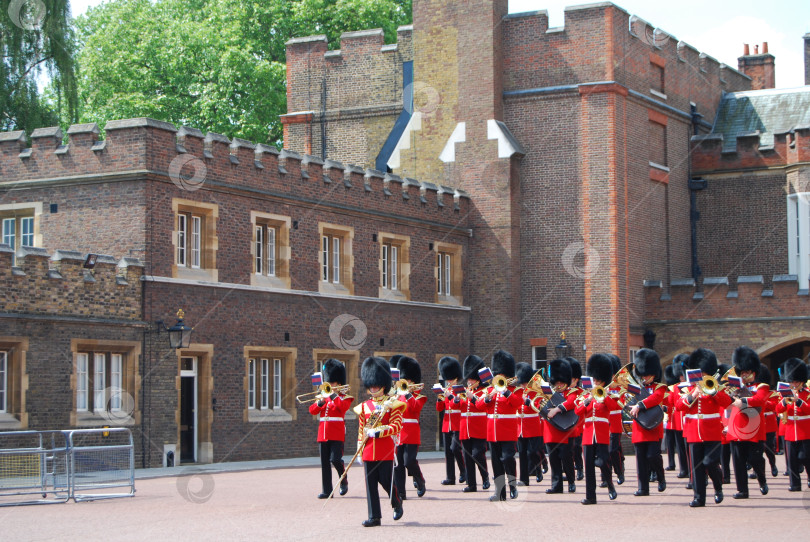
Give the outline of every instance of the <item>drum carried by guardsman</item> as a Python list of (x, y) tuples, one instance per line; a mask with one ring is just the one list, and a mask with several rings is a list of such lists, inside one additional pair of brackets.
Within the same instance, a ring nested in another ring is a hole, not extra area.
[(789, 358), (780, 369), (780, 384), (777, 389), (782, 395), (782, 399), (777, 406), (777, 413), (784, 414), (786, 419), (785, 428), (786, 454), (789, 479), (789, 491), (801, 491), (801, 467), (803, 466), (808, 478), (808, 487), (810, 487), (810, 392), (805, 385), (808, 378), (808, 366), (799, 358)]
[(479, 370), (484, 369), (484, 362), (479, 356), (469, 355), (463, 362), (463, 378), (466, 385), (466, 391), (460, 400), (461, 416), (460, 438), (463, 451), (467, 485), (463, 488), (463, 492), (477, 492), (476, 466), (482, 480), (482, 487), (485, 491), (490, 488), (489, 474), (486, 460), (487, 440), (487, 408), (483, 398), (485, 391), (485, 387), (481, 385)]
[(407, 474), (412, 477), (417, 490), (417, 496), (422, 497), (426, 490), (425, 480), (417, 460), (418, 449), (421, 442), (421, 432), (419, 419), (427, 398), (422, 392), (423, 385), (420, 364), (414, 359), (407, 356), (400, 356), (397, 361), (397, 368), (400, 372), (401, 384), (398, 383), (397, 393), (401, 401), (405, 402), (407, 406), (403, 416), (403, 424), (397, 448), (397, 463), (395, 467), (395, 479), (398, 490), (402, 499), (406, 499), (405, 482), (407, 469)]
[(345, 495), (348, 490), (348, 478), (343, 476), (345, 468), (343, 458), (344, 444), (346, 433), (344, 417), (354, 399), (348, 392), (346, 369), (341, 361), (331, 358), (324, 362), (321, 373), (323, 381), (329, 385), (328, 394), (321, 393), (309, 407), (310, 414), (319, 416), (319, 422), (317, 440), (319, 444), (319, 449), (322, 473), (322, 492), (318, 495), (318, 499), (327, 499), (332, 489), (332, 479), (330, 463), (335, 469), (339, 477), (343, 477), (340, 486), (340, 495)]
[(727, 430), (727, 437), (730, 442), (737, 492), (732, 496), (736, 499), (748, 499), (748, 481), (747, 464), (752, 467), (757, 477), (762, 495), (767, 495), (769, 489), (766, 480), (763, 446), (766, 431), (763, 412), (771, 397), (770, 385), (763, 383), (756, 383), (756, 377), (761, 365), (759, 357), (752, 348), (741, 346), (734, 350), (732, 358), (733, 367), (725, 376), (727, 389), (736, 394), (731, 408)]
[(395, 395), (388, 395), (392, 388), (392, 380), (389, 363), (384, 358), (370, 357), (365, 359), (361, 367), (361, 379), (371, 398), (354, 408), (359, 421), (358, 440), (358, 452), (362, 454), (362, 462), (365, 468), (368, 510), (368, 519), (363, 522), (365, 527), (379, 526), (381, 522), (381, 513), (379, 497), (379, 485), (389, 494), (391, 505), (394, 510), (393, 520), (399, 520), (403, 514), (402, 502), (393, 479), (393, 467), (396, 445), (396, 438), (402, 428), (402, 419), (407, 405)]
[(484, 400), (487, 406), (487, 440), (490, 445), (492, 468), (495, 485), (495, 493), (490, 497), (491, 501), (506, 500), (506, 486), (508, 482), (510, 498), (515, 499), (518, 494), (516, 480), (516, 465), (515, 456), (517, 445), (519, 427), (517, 413), (523, 401), (523, 391), (514, 386), (516, 365), (513, 355), (505, 351), (499, 350), (493, 354), (491, 370), (494, 376), (491, 385), (487, 390)]
[(462, 370), (458, 360), (450, 356), (444, 356), (439, 361), (438, 370), (440, 378), (444, 381), (444, 387), (440, 389), (436, 406), (436, 412), (444, 412), (442, 427), (443, 440), (445, 456), (446, 476), (441, 482), (442, 485), (455, 485), (455, 467), (457, 464), (459, 471), (459, 483), (466, 483), (466, 478), (464, 460), (459, 434), (461, 423), (461, 417), (460, 398), (453, 391), (453, 386), (461, 386)]
[[(540, 466), (544, 456), (543, 447), (543, 434), (542, 419), (539, 413), (530, 406), (531, 400), (537, 397), (537, 391), (525, 389), (535, 372), (528, 363), (521, 362), (516, 365), (517, 386), (524, 390), (524, 404), (520, 405), (518, 413), (519, 419), (518, 453), (519, 459), (519, 485), (528, 486), (530, 480), (533, 476), (539, 484), (542, 480), (543, 476)], [(526, 399), (530, 404), (525, 404)]]

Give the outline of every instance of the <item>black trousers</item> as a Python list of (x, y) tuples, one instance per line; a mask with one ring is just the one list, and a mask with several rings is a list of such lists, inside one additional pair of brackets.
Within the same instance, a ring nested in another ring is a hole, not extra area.
[(601, 472), (601, 479), (608, 482), (608, 487), (612, 489), (611, 470), (611, 465), (609, 449), (609, 445), (605, 444), (587, 444), (583, 446), (584, 450), (584, 460), (586, 491), (586, 499), (596, 502), (596, 473), (595, 468), (598, 466)]
[(721, 453), (721, 466), (723, 474), (723, 479), (730, 482), (731, 462), (731, 448), (729, 444), (722, 444)]
[(583, 452), (582, 437), (581, 435), (577, 437), (572, 437), (570, 442), (573, 456), (573, 460), (575, 467), (577, 471), (582, 471), (583, 467)]
[(688, 457), (687, 454), (686, 442), (682, 430), (675, 430), (675, 439), (678, 457), (679, 471), (681, 473), (685, 473), (689, 471)]
[(485, 439), (471, 438), (461, 441), (463, 451), (467, 485), (473, 489), (477, 489), (476, 472), (477, 467), (483, 481), (488, 480), (489, 476), (486, 458), (487, 441)]
[(663, 459), (661, 453), (661, 445), (660, 441), (654, 441), (652, 442), (641, 442), (634, 445), (636, 455), (638, 479), (638, 490), (645, 492), (649, 492), (649, 481), (651, 472), (656, 472), (659, 481), (665, 480), (665, 475), (663, 465)]
[(685, 441), (682, 432), (674, 429), (665, 429), (665, 436), (668, 461), (668, 466), (671, 470), (675, 468), (675, 456), (677, 453), (678, 459), (679, 472), (684, 473), (688, 470)]
[(722, 444), (719, 442), (697, 442), (688, 444), (692, 473), (691, 478), (693, 482), (693, 494), (695, 499), (705, 503), (706, 497), (707, 474), (712, 481), (715, 493), (722, 491), (723, 476), (723, 472), (720, 465)]
[(571, 446), (566, 442), (564, 443), (546, 443), (549, 465), (551, 472), (551, 487), (552, 491), (562, 491), (563, 487), (562, 478), (563, 471), (570, 485), (575, 481), (573, 456), (571, 450)]
[(775, 467), (776, 441), (776, 432), (770, 432), (766, 433), (766, 437), (765, 441), (763, 445), (763, 449), (764, 453), (768, 460), (769, 465), (773, 468)]
[(502, 500), (506, 500), (506, 487), (507, 481), (510, 488), (515, 487), (516, 483), (516, 465), (515, 456), (517, 443), (514, 441), (503, 441), (499, 442), (489, 442), (490, 447), (492, 466), (495, 488), (495, 494), (500, 496)]
[(536, 476), (541, 473), (540, 466), (542, 460), (543, 438), (539, 436), (526, 438), (519, 437), (517, 443), (520, 467), (520, 479), (525, 485), (529, 485), (529, 479)]
[(416, 480), (425, 481), (417, 459), (419, 445), (415, 444), (403, 444), (396, 447), (397, 464), (394, 468), (394, 477), (399, 496), (404, 497), (406, 493), (405, 489), (406, 473)]
[(732, 459), (737, 490), (739, 492), (748, 493), (748, 480), (747, 465), (751, 465), (756, 474), (760, 487), (766, 484), (765, 466), (765, 461), (763, 453), (763, 443), (751, 441), (731, 441), (731, 447)]
[(609, 450), (612, 467), (617, 476), (623, 478), (624, 474), (624, 457), (621, 442), (621, 433), (611, 433), (610, 438)]
[(455, 481), (455, 468), (454, 461), (458, 465), (459, 473), (463, 475), (465, 472), (464, 459), (458, 431), (443, 432), (443, 437), (446, 468), (446, 479)]
[(368, 461), (364, 462), (366, 478), (367, 499), (369, 519), (381, 519), (381, 513), (379, 495), (379, 486), (382, 486), (385, 491), (389, 495), (392, 508), (403, 505), (393, 481), (393, 460), (385, 461)]
[(801, 488), (801, 466), (803, 465), (808, 476), (810, 479), (810, 440), (794, 441), (786, 441), (786, 451), (790, 488)]
[[(342, 458), (344, 447), (344, 441), (326, 441), (324, 442), (319, 442), (319, 447), (322, 475), (322, 492), (326, 494), (330, 494), (333, 488), (332, 481), (331, 467), (333, 465), (338, 474), (338, 477), (342, 476), (345, 468), (344, 462)], [(345, 484), (348, 479), (344, 479)]]

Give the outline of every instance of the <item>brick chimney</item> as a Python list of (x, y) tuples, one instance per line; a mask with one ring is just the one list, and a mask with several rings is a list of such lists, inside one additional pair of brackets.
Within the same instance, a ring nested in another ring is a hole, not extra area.
[(805, 85), (810, 85), (810, 33), (804, 34), (804, 54), (805, 76)]
[[(763, 42), (761, 54), (758, 45), (754, 45), (754, 53), (750, 54), (749, 44), (744, 44), (744, 55), (738, 58), (738, 67), (739, 71), (752, 78), (752, 90), (770, 89), (775, 87), (775, 69), (774, 56), (768, 53), (768, 42)], [(807, 37), (804, 42), (807, 44)]]

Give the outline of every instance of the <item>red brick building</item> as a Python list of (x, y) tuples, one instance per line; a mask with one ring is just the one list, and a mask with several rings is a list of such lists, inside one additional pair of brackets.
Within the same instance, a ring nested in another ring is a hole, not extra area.
[[(414, 26), (400, 28), (395, 44), (385, 44), (378, 29), (343, 34), (340, 51), (330, 51), (322, 35), (288, 42), (288, 114), (283, 116), (286, 148), (280, 153), (266, 146), (143, 118), (107, 122), (103, 141), (96, 125), (71, 126), (66, 142), (58, 128), (36, 130), (28, 140), (22, 132), (0, 134), (0, 210), (8, 263), (0, 266), (0, 280), (24, 298), (34, 275), (50, 293), (2, 310), (0, 345), (15, 386), (3, 429), (93, 425), (102, 418), (135, 428), (142, 465), (156, 466), (173, 450), (182, 461), (215, 461), (315, 455), (315, 422), (294, 396), (311, 391), (309, 376), (327, 356), (346, 361), (353, 393), (359, 392), (358, 369), (366, 355), (406, 352), (421, 360), (426, 383), (436, 382), (436, 359), (508, 349), (522, 360), (547, 360), (563, 331), (580, 360), (597, 351), (617, 352), (626, 361), (649, 329), (664, 360), (701, 345), (714, 348), (725, 362), (736, 344), (749, 344), (770, 364), (810, 351), (805, 307), (810, 273), (810, 220), (805, 197), (810, 151), (809, 87), (783, 92), (765, 88), (773, 78), (773, 55), (746, 52), (735, 70), (610, 3), (566, 8), (564, 27), (550, 29), (546, 12), (507, 14), (507, 0), (414, 1)], [(62, 249), (112, 256), (140, 275), (136, 292), (76, 281), (64, 303), (55, 277)], [(174, 351), (155, 322), (171, 325), (179, 308), (194, 328), (191, 347)], [(108, 408), (107, 389), (123, 375), (128, 407)], [(437, 418), (423, 415), (423, 447), (436, 443)], [(102, 321), (82, 327), (79, 299), (86, 299)], [(40, 251), (38, 267), (28, 268), (31, 250)]]

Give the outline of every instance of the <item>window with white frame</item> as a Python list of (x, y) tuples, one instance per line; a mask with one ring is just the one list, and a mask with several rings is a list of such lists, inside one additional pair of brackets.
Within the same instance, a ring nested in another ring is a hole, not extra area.
[(124, 407), (123, 401), (124, 387), (124, 355), (120, 353), (100, 352), (78, 352), (76, 356), (76, 410), (82, 412), (120, 412)]
[(246, 349), (246, 356), (247, 376), (246, 380), (247, 388), (246, 420), (250, 422), (277, 421), (294, 419), (297, 414), (293, 391), (296, 385), (294, 365), (295, 361), (295, 349), (281, 348), (264, 348), (258, 347)]
[(392, 290), (398, 290), (400, 270), (399, 265), (399, 249), (398, 245), (391, 243), (383, 243), (382, 248), (382, 288)]
[(810, 285), (810, 204), (808, 200), (810, 193), (789, 194), (787, 198), (788, 242), (788, 274), (797, 275), (800, 289), (808, 289)]
[(272, 277), (276, 276), (276, 263), (278, 258), (277, 247), (277, 236), (278, 230), (275, 226), (268, 224), (256, 224), (255, 229), (254, 272), (258, 275), (263, 275)]
[(352, 244), (354, 232), (353, 228), (334, 224), (318, 223), (320, 242), (318, 256), (320, 279), (318, 283), (319, 291), (323, 293), (332, 293), (344, 295), (354, 295), (353, 276), (352, 266), (353, 268)]
[[(269, 359), (262, 359), (261, 380), (261, 401), (262, 409), (266, 409), (269, 408), (269, 398), (270, 384), (269, 380), (270, 376), (269, 369)], [(280, 387), (281, 385), (280, 380), (276, 382), (276, 375), (274, 372), (274, 384), (273, 393), (278, 392), (280, 395)]]
[(256, 360), (253, 358), (249, 359), (248, 372), (248, 409), (255, 409), (256, 405)]
[(532, 346), (532, 369), (535, 371), (545, 368), (547, 363), (547, 346)]
[(274, 366), (273, 373), (274, 380), (273, 393), (273, 408), (278, 409), (282, 408), (282, 396), (281, 392), (282, 388), (282, 359), (274, 359), (273, 362)]
[(177, 217), (178, 221), (177, 226), (177, 265), (197, 269), (201, 268), (202, 262), (202, 239), (203, 217), (190, 213), (180, 213)]
[(8, 355), (6, 351), (0, 351), (0, 413), (6, 413), (8, 410)]
[(462, 248), (460, 245), (451, 244), (443, 242), (438, 242), (434, 244), (434, 250), (436, 254), (436, 261), (434, 273), (436, 281), (436, 302), (444, 304), (462, 305), (461, 287), (462, 281), (462, 268), (461, 264)]
[(216, 235), (216, 227), (218, 219), (218, 205), (176, 198), (171, 200), (175, 228), (172, 234), (172, 242), (174, 246), (174, 262), (172, 268), (174, 278), (189, 278), (214, 282), (218, 281), (218, 275), (216, 257), (218, 245), (218, 239)]
[(437, 277), (438, 293), (441, 295), (448, 296), (452, 295), (452, 255), (444, 252), (439, 252), (437, 256)]
[(337, 284), (341, 282), (341, 237), (334, 235), (323, 235), (321, 248), (322, 252), (321, 267), (322, 267), (321, 278), (322, 282), (329, 282)]

